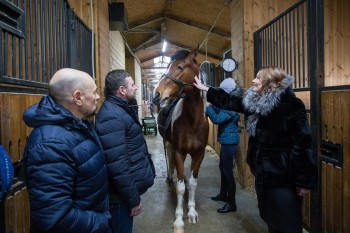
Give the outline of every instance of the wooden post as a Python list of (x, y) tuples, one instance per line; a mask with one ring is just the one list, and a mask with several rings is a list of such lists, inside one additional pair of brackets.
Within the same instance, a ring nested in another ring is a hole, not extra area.
[(311, 232), (321, 232), (322, 227), (321, 226), (321, 199), (321, 179), (320, 149), (321, 131), (321, 97), (320, 88), (324, 86), (324, 11), (323, 0), (307, 0), (308, 18), (308, 27), (307, 31), (308, 37), (308, 63), (309, 65), (308, 76), (310, 80), (311, 116), (311, 128), (313, 141), (312, 146), (314, 156), (317, 160), (319, 178), (318, 181), (318, 187), (311, 192)]

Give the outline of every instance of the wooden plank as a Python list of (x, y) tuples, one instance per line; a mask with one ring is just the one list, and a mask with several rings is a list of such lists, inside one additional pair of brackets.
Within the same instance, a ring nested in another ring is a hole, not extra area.
[(1, 119), (1, 135), (2, 140), (1, 143), (4, 147), (7, 152), (10, 156), (13, 161), (13, 156), (11, 152), (11, 141), (9, 137), (8, 138), (8, 134), (10, 130), (10, 121), (9, 123), (10, 116), (10, 112), (7, 106), (8, 105), (6, 95), (1, 93), (1, 104), (0, 102), (1, 108), (1, 113), (0, 111)]
[(21, 197), (22, 201), (20, 210), (22, 221), (22, 232), (25, 233), (29, 233), (30, 227), (30, 210), (29, 199), (29, 195), (28, 191), (26, 187), (24, 187), (21, 191)]
[(350, 174), (350, 90), (346, 90), (348, 91), (343, 91), (339, 93), (340, 97), (340, 102), (342, 103), (340, 106), (341, 115), (343, 116), (342, 123), (342, 127), (343, 137), (341, 143), (343, 147), (343, 169), (342, 173), (343, 187), (343, 193), (342, 206), (344, 207), (342, 215), (343, 225), (343, 232), (350, 232), (350, 226), (349, 222), (350, 216), (350, 178), (349, 180)]
[(322, 118), (323, 124), (322, 122), (323, 128), (323, 137), (321, 137), (325, 140), (333, 141), (333, 98), (332, 93), (328, 92), (324, 92), (326, 93), (322, 93), (322, 104), (321, 102), (322, 108)]
[(11, 196), (7, 198), (5, 202), (5, 226), (6, 232), (10, 232), (17, 233), (16, 218), (16, 211), (14, 211), (16, 208), (16, 201), (14, 197), (12, 196)]
[(308, 193), (307, 195), (303, 197), (303, 204), (302, 208), (303, 216), (303, 222), (307, 228), (310, 228), (311, 226), (310, 209), (311, 197), (310, 193), (309, 195)]
[(325, 167), (327, 179), (323, 183), (324, 186), (325, 184), (326, 189), (324, 194), (326, 194), (325, 200), (326, 202), (326, 210), (325, 208), (326, 213), (324, 221), (326, 222), (326, 227), (323, 229), (327, 232), (332, 232), (333, 220), (333, 214), (334, 216), (333, 209), (333, 182), (334, 184), (333, 165), (328, 163), (327, 163)]
[(9, 111), (10, 117), (8, 122), (10, 126), (10, 128), (9, 126), (10, 131), (8, 135), (11, 141), (12, 146), (11, 151), (12, 158), (12, 162), (16, 162), (20, 161), (22, 157), (23, 156), (19, 154), (20, 149), (19, 148), (20, 134), (19, 136), (20, 131), (18, 130), (18, 126), (22, 124), (22, 112), (20, 113), (18, 108), (20, 101), (20, 96), (16, 94), (8, 94), (7, 96), (6, 94), (7, 106)]
[(335, 167), (334, 170), (334, 181), (333, 196), (334, 197), (333, 202), (333, 210), (334, 214), (333, 231), (331, 232), (342, 232), (342, 213), (343, 209), (342, 200), (342, 194), (343, 190), (342, 185), (343, 184), (342, 177), (342, 169), (339, 167)]
[(23, 233), (24, 213), (22, 212), (23, 208), (23, 196), (21, 191), (19, 191), (14, 194), (15, 204), (15, 209), (11, 210), (14, 212), (15, 212), (16, 218), (15, 216), (16, 221), (15, 223), (17, 231), (15, 232), (18, 233)]
[(40, 100), (41, 95), (29, 95), (25, 94), (5, 93), (0, 93), (0, 105), (1, 113), (0, 111), (1, 127), (1, 143), (9, 154), (13, 163), (17, 162), (21, 160), (26, 141), (28, 135), (31, 130), (26, 126), (22, 119), (23, 113), (27, 108)]
[(341, 94), (337, 92), (332, 92), (333, 106), (333, 117), (334, 133), (334, 137), (332, 141), (339, 144), (342, 144), (343, 132), (343, 125), (344, 117), (342, 113), (343, 112), (342, 109), (344, 106), (344, 99), (343, 99)]
[(327, 196), (327, 186), (325, 185), (326, 183), (327, 178), (326, 169), (326, 163), (322, 161), (321, 164), (321, 183), (322, 187), (321, 185), (322, 191), (321, 189), (322, 197), (321, 205), (322, 215), (322, 220), (323, 218), (322, 225), (322, 229), (325, 229), (326, 227), (326, 221), (325, 221), (327, 213), (327, 204), (326, 200)]

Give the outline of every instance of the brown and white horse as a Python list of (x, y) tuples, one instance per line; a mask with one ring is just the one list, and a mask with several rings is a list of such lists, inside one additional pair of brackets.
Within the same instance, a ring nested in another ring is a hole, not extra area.
[[(209, 127), (207, 118), (205, 114), (206, 100), (203, 96), (200, 90), (193, 85), (195, 76), (202, 77), (196, 58), (198, 51), (197, 47), (190, 52), (182, 50), (173, 55), (166, 72), (155, 88), (155, 95), (153, 102), (160, 107), (158, 118), (158, 125), (159, 131), (165, 143), (168, 171), (168, 181), (171, 181), (174, 173), (174, 165), (175, 165), (177, 176), (176, 188), (177, 198), (177, 205), (175, 215), (176, 219), (173, 224), (175, 232), (184, 232), (183, 209), (183, 203), (186, 184), (188, 189), (188, 219), (190, 223), (198, 223), (198, 214), (195, 208), (195, 194), (199, 169), (204, 157), (205, 152), (205, 148), (207, 144)], [(188, 153), (191, 157), (191, 176), (185, 184), (184, 163)]]

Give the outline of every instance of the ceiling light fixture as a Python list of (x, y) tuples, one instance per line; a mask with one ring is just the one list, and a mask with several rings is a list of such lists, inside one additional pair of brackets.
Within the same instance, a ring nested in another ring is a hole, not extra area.
[(163, 54), (164, 53), (166, 49), (167, 43), (164, 39), (162, 49)]

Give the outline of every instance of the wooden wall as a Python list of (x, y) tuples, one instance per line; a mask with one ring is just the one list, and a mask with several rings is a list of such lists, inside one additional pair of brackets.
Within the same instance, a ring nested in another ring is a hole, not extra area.
[[(18, 164), (22, 159), (24, 148), (28, 137), (31, 131), (31, 129), (25, 125), (22, 119), (22, 115), (27, 108), (37, 102), (41, 99), (41, 95), (34, 95), (10, 93), (0, 93), (0, 125), (1, 123), (0, 132), (0, 144), (2, 144), (7, 152), (10, 156), (14, 165)], [(19, 180), (19, 171), (15, 171), (15, 181), (12, 187), (13, 190), (17, 190), (4, 201), (5, 226), (6, 232), (20, 233), (25, 232), (29, 232), (29, 203), (27, 190), (24, 186), (23, 180)]]
[[(350, 218), (350, 151), (349, 147), (350, 143), (350, 119), (349, 104), (350, 100), (349, 89), (345, 90), (340, 88), (340, 90), (322, 92), (322, 107), (321, 111), (322, 125), (322, 139), (335, 143), (343, 145), (343, 167), (338, 167), (326, 162), (321, 163), (322, 181), (322, 232), (350, 232), (350, 226), (348, 222)], [(240, 83), (245, 87), (249, 87), (254, 76), (254, 49), (253, 33), (282, 12), (297, 2), (297, 0), (280, 1), (276, 0), (233, 0), (231, 4), (231, 13), (232, 17), (231, 24), (232, 54), (239, 62), (239, 67), (235, 74)], [(334, 0), (324, 0), (324, 12), (325, 54), (324, 58), (325, 64), (324, 70), (325, 74), (325, 86), (338, 86), (350, 84), (350, 48), (348, 45), (350, 42), (350, 15), (348, 12), (350, 5), (350, 1)], [(309, 196), (304, 199), (303, 213), (304, 211), (304, 223), (310, 227), (310, 209), (309, 209), (310, 197)], [(310, 92), (297, 92), (297, 96), (303, 100), (307, 109), (311, 109), (310, 100)], [(251, 173), (246, 169), (246, 173), (241, 176), (243, 185), (245, 186), (252, 185), (253, 180), (246, 176)], [(247, 135), (244, 135), (240, 147), (245, 154), (247, 146)]]
[[(95, 35), (95, 57), (96, 63), (95, 71), (96, 77), (96, 83), (98, 88), (98, 92), (102, 97), (105, 76), (110, 70), (110, 50), (109, 25), (108, 0), (88, 0), (84, 1), (78, 0), (68, 0), (75, 13), (77, 13), (84, 22), (94, 31)], [(93, 5), (93, 9), (91, 13), (90, 1)]]
[(143, 116), (144, 118), (144, 112), (146, 112), (142, 109), (146, 109), (149, 110), (149, 105), (145, 105), (145, 104), (142, 100), (142, 84), (141, 71), (141, 67), (137, 59), (136, 59), (132, 57), (128, 57), (127, 59), (126, 57), (126, 64), (125, 69), (130, 73), (134, 80), (135, 84), (138, 88), (136, 92), (136, 99), (139, 106), (138, 105), (139, 109), (138, 114), (139, 114), (139, 118), (140, 120)]
[[(15, 166), (19, 163), (22, 158), (25, 145), (31, 129), (25, 125), (22, 119), (23, 112), (30, 106), (40, 101), (41, 95), (22, 94), (14, 93), (0, 93), (0, 142), (9, 154)], [(96, 82), (100, 93), (103, 92), (102, 84), (105, 76), (110, 69), (110, 55), (108, 7), (108, 0), (90, 0), (85, 1), (77, 0), (69, 0), (69, 4), (89, 28), (93, 27), (95, 34), (95, 55), (96, 62), (95, 73)], [(6, 233), (12, 232), (15, 233), (29, 232), (29, 227), (30, 221), (28, 192), (24, 185), (23, 181), (20, 180), (13, 184), (11, 193), (3, 204), (4, 208), (0, 214), (4, 213), (4, 222), (5, 226), (0, 226), (0, 230), (4, 227)], [(90, 2), (93, 2), (93, 9), (91, 13)], [(14, 175), (17, 177), (19, 172), (17, 168)]]
[(111, 70), (118, 69), (125, 69), (125, 43), (123, 38), (120, 32), (118, 31), (110, 31), (109, 36), (110, 34), (110, 68)]
[(324, 40), (325, 44), (325, 70), (324, 68), (325, 76), (325, 86), (350, 85), (350, 40), (350, 16), (349, 12), (350, 6), (350, 1), (336, 0), (324, 0), (324, 14), (325, 18), (324, 23), (324, 32), (325, 36)]
[(322, 139), (333, 143), (342, 145), (342, 155), (343, 161), (342, 166), (335, 166), (331, 164), (323, 161), (321, 167), (322, 171), (322, 196), (322, 226), (323, 232), (327, 232), (331, 233), (336, 232), (350, 232), (350, 227), (349, 223), (350, 217), (350, 183), (349, 179), (350, 175), (350, 90), (345, 90), (343, 91), (326, 91), (322, 92)]
[[(334, 143), (342, 145), (342, 149), (343, 162), (342, 166), (337, 166), (324, 162), (322, 164), (322, 213), (323, 221), (322, 228), (324, 232), (350, 232), (350, 227), (349, 223), (350, 215), (350, 116), (350, 91), (349, 88), (345, 90), (325, 91), (322, 94), (322, 139)], [(350, 49), (349, 45), (350, 41), (350, 16), (349, 12), (350, 6), (350, 1), (334, 0), (324, 0), (325, 6), (324, 12), (325, 16), (325, 24), (324, 28), (325, 34), (325, 85), (329, 86), (350, 85)]]

